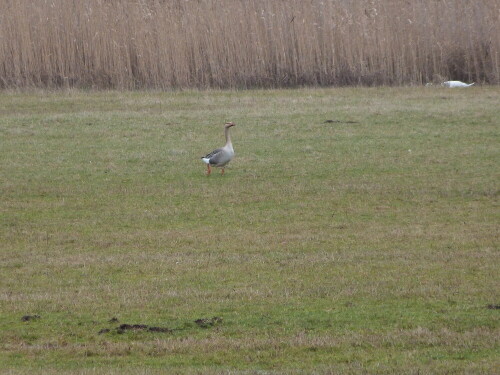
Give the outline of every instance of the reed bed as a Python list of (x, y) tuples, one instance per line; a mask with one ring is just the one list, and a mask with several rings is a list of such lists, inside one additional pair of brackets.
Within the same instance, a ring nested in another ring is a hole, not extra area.
[(139, 88), (234, 88), (345, 85), (391, 85), (414, 84), (450, 79), (496, 84), (500, 82), (499, 54), (500, 46), (499, 2), (495, 0), (423, 0), (419, 1), (385, 0), (358, 1), (354, 0), (288, 0), (88, 0), (82, 1), (60, 0), (0, 0), (0, 88), (63, 87), (130, 89)]

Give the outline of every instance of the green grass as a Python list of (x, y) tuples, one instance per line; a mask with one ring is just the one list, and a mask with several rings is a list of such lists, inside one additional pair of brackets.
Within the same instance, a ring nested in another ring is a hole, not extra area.
[[(475, 87), (463, 90), (435, 88), (374, 88), (228, 92), (224, 91), (163, 93), (125, 92), (0, 93), (0, 368), (13, 374), (36, 373), (102, 374), (109, 373), (368, 373), (494, 373), (499, 367), (499, 310), (486, 308), (500, 303), (498, 263), (499, 219), (499, 87)], [(200, 156), (223, 144), (222, 124), (229, 119), (237, 124), (232, 133), (236, 156), (225, 176), (214, 173), (207, 179)], [(114, 328), (123, 322), (173, 328), (173, 334), (130, 330), (120, 335)], [(218, 316), (223, 322), (203, 329), (193, 321)], [(42, 318), (23, 323), (21, 316), (37, 314)], [(119, 323), (107, 322), (117, 316)]]

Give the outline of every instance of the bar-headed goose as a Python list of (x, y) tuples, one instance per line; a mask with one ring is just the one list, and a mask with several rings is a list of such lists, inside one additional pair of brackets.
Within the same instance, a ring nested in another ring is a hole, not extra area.
[(226, 140), (226, 143), (224, 147), (216, 149), (205, 156), (201, 158), (203, 162), (207, 164), (207, 176), (211, 175), (211, 166), (221, 167), (221, 175), (224, 175), (224, 168), (232, 159), (235, 155), (230, 136), (229, 131), (231, 127), (235, 125), (233, 122), (227, 122), (224, 127), (224, 131)]

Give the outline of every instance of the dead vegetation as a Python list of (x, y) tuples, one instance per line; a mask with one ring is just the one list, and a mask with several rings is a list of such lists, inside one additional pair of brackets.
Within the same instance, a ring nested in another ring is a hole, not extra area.
[(286, 1), (243, 0), (161, 1), (94, 0), (82, 1), (48, 0), (36, 2), (21, 0), (0, 2), (0, 88), (40, 87), (121, 88), (209, 88), (289, 87), (304, 85), (381, 85), (418, 84), (446, 79), (492, 83), (500, 82), (499, 56), (500, 28), (498, 20), (499, 4), (496, 0), (473, 1), (458, 0), (409, 2), (386, 0), (357, 1), (317, 0), (306, 2), (300, 0)]

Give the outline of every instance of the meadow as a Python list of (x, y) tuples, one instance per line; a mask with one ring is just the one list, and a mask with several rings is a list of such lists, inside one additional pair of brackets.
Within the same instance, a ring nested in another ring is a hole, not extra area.
[[(499, 369), (499, 151), (499, 86), (477, 86), (467, 89), (422, 88), (334, 88), (289, 90), (141, 92), (96, 91), (0, 92), (0, 370), (7, 374), (163, 374), (313, 374), (493, 374)], [(201, 156), (224, 143), (222, 125), (229, 120), (236, 123), (232, 133), (236, 156), (223, 176), (215, 172), (207, 178)]]

